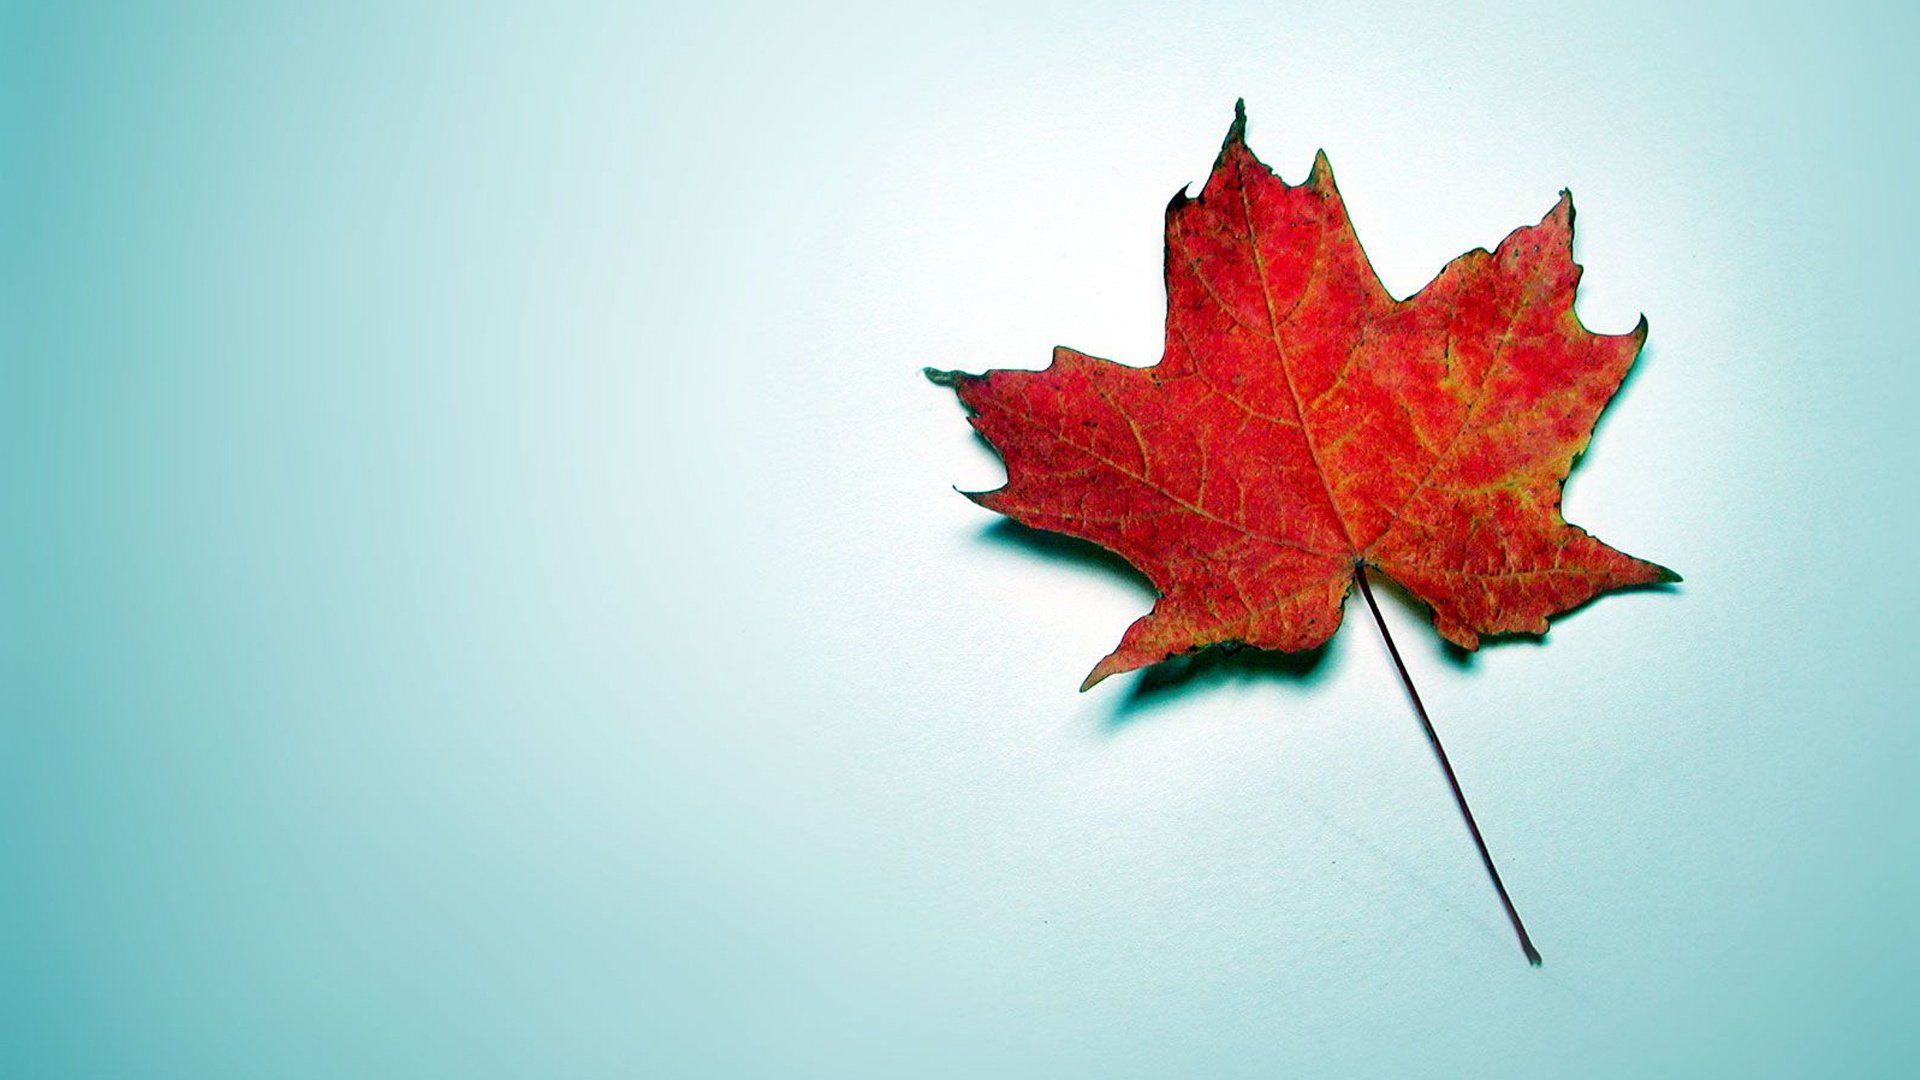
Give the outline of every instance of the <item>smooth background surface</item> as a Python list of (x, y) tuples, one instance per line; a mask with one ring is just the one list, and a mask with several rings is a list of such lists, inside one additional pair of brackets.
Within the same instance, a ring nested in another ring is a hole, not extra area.
[[(0, 1073), (17, 1077), (1894, 1076), (1916, 1069), (1912, 506), (1914, 73), (1909, 16), (1828, 3), (1783, 13), (1602, 4), (1442, 13), (1427, 6), (1007, 4), (960, 12), (873, 7), (471, 11), (370, 5), (9, 8), (0, 23), (5, 688), (0, 726)], [(1522, 963), (1363, 610), (1310, 674), (1252, 663), (1073, 690), (1149, 598), (1125, 573), (1009, 535), (949, 488), (994, 486), (1000, 470), (919, 367), (1041, 366), (1056, 342), (1137, 364), (1159, 356), (1161, 208), (1205, 173), (1240, 95), (1256, 151), (1292, 180), (1326, 147), (1364, 243), (1396, 295), (1575, 192), (1588, 325), (1619, 332), (1647, 313), (1652, 343), (1568, 491), (1570, 518), (1687, 576), (1679, 591), (1604, 599), (1528, 643), (1455, 662), (1403, 603), (1389, 612), (1548, 966)]]

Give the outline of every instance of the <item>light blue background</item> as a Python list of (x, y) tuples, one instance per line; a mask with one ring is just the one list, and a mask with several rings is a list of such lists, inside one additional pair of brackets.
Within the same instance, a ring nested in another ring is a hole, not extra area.
[[(45, 5), (0, 16), (0, 346), (5, 528), (0, 737), (0, 1073), (10, 1077), (1897, 1076), (1916, 1070), (1913, 480), (1916, 25), (1898, 9), (1595, 4), (1448, 12), (1435, 5), (1008, 4), (936, 12), (906, 5), (603, 9)], [(1157, 694), (1130, 678), (1073, 690), (1148, 598), (1129, 578), (1010, 539), (948, 486), (993, 487), (999, 468), (919, 367), (1040, 366), (1056, 342), (1139, 364), (1159, 355), (1161, 208), (1204, 173), (1240, 95), (1256, 152), (1293, 180), (1324, 145), (1371, 256), (1397, 295), (1576, 192), (1587, 324), (1616, 333), (1647, 313), (1652, 343), (1568, 492), (1569, 517), (1688, 576), (1678, 591), (1606, 599), (1526, 643), (1453, 662), (1404, 604), (1389, 611), (1547, 966), (1522, 963), (1371, 628), (1359, 611), (1309, 678), (1228, 666)]]

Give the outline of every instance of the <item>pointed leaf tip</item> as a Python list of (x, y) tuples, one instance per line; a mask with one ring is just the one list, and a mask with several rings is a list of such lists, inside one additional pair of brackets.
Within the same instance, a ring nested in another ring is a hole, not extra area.
[(1332, 188), (1333, 180), (1330, 161), (1324, 149), (1317, 149), (1306, 183), (1310, 186), (1318, 188)]
[(1246, 117), (1244, 99), (1236, 99), (1234, 117), (1223, 143), (1223, 150), (1237, 143), (1245, 145)]
[(1558, 221), (1563, 223), (1566, 231), (1570, 238), (1573, 231), (1575, 213), (1571, 189), (1563, 188), (1559, 193), (1556, 203), (1542, 221)]

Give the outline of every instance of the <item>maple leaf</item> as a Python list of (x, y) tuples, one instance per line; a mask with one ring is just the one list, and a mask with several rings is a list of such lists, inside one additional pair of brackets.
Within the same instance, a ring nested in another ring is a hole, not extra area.
[(1567, 191), (1538, 224), (1513, 231), (1494, 251), (1468, 251), (1407, 301), (1390, 297), (1363, 253), (1322, 152), (1302, 185), (1286, 185), (1248, 150), (1242, 104), (1200, 196), (1175, 195), (1165, 214), (1166, 345), (1157, 366), (1134, 368), (1059, 347), (1044, 371), (925, 372), (956, 391), (974, 426), (1006, 462), (1007, 485), (968, 497), (1027, 526), (1080, 537), (1115, 552), (1145, 574), (1159, 594), (1151, 612), (1134, 623), (1081, 686), (1211, 644), (1234, 643), (1292, 652), (1319, 646), (1335, 632), (1356, 575), (1374, 567), (1426, 604), (1442, 637), (1470, 651), (1486, 634), (1545, 633), (1548, 618), (1615, 588), (1680, 579), (1670, 570), (1616, 551), (1561, 516), (1561, 485), (1646, 339), (1646, 320), (1624, 335), (1592, 334), (1574, 314), (1573, 207)]

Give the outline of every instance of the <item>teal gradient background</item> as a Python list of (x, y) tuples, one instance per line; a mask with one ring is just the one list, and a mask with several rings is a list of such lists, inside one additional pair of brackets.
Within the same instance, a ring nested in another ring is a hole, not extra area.
[[(1680, 1076), (1913, 1076), (1920, 755), (1912, 725), (1916, 235), (1915, 18), (1896, 6), (1513, 6), (1009, 3), (968, 6), (7, 5), (0, 17), (0, 425), (5, 434), (0, 695), (0, 1075), (23, 1078)], [(1056, 342), (1138, 364), (1160, 351), (1160, 213), (1172, 192), (1201, 180), (1240, 96), (1255, 151), (1290, 180), (1325, 146), (1368, 252), (1396, 296), (1575, 192), (1586, 324), (1616, 333), (1647, 313), (1651, 343), (1567, 491), (1570, 518), (1687, 576), (1678, 590), (1609, 598), (1557, 623), (1548, 639), (1451, 659), (1405, 602), (1388, 612), (1547, 966), (1522, 963), (1367, 618), (1359, 610), (1310, 674), (1245, 663), (1072, 691), (1150, 598), (1132, 577), (1012, 535), (950, 490), (997, 485), (999, 466), (919, 368), (1040, 367)]]

